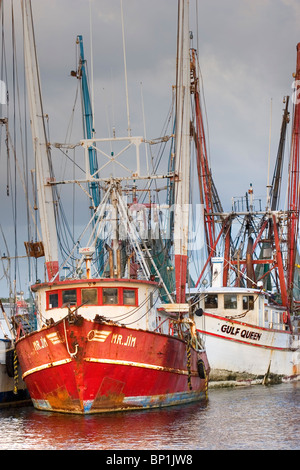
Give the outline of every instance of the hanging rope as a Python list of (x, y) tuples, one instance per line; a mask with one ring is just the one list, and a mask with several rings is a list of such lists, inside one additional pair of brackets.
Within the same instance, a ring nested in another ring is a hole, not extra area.
[(75, 352), (70, 352), (67, 336), (65, 321), (66, 319), (65, 317), (63, 320), (64, 327), (65, 341), (67, 349), (68, 352), (71, 357), (75, 357), (77, 355), (78, 351), (78, 344), (75, 345)]
[(16, 349), (14, 349), (14, 384), (13, 393), (16, 395), (18, 392), (18, 362)]
[(187, 359), (188, 383), (189, 390), (192, 390), (191, 377), (191, 339), (189, 335), (186, 345)]

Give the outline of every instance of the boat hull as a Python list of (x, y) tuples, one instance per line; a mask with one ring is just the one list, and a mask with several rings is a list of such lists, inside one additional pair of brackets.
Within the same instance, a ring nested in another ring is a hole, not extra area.
[(259, 379), (263, 381), (268, 377), (273, 377), (273, 381), (300, 380), (300, 345), (299, 336), (294, 336), (288, 331), (260, 327), (235, 320), (227, 320), (223, 317), (209, 313), (205, 313), (196, 320), (196, 327), (203, 337), (211, 368), (210, 380), (234, 380), (236, 376), (240, 379)]
[(78, 316), (75, 321), (65, 319), (22, 338), (16, 344), (17, 351), (24, 379), (34, 405), (37, 409), (71, 413), (87, 414), (150, 408), (174, 405), (206, 399), (207, 386), (209, 367), (205, 352), (197, 352), (192, 348), (187, 347), (186, 342), (175, 337), (143, 330), (136, 330), (108, 322), (87, 320)]
[(24, 381), (21, 378), (21, 369), (14, 357), (14, 351), (10, 349), (10, 341), (6, 339), (0, 339), (0, 409), (2, 408), (20, 406), (31, 403), (30, 397)]

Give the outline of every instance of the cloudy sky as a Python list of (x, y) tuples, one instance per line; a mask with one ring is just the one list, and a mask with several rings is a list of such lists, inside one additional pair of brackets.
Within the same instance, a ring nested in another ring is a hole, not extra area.
[[(213, 176), (223, 206), (226, 210), (231, 208), (231, 197), (244, 195), (251, 182), (256, 196), (266, 197), (270, 122), (272, 122), (271, 135), (271, 177), (278, 144), (284, 96), (291, 95), (296, 62), (296, 46), (300, 39), (300, 4), (298, 0), (190, 0), (191, 22), (190, 28), (193, 32), (193, 45), (198, 51), (204, 87), (209, 134), (208, 139), (210, 160)], [(120, 0), (32, 0), (32, 5), (45, 111), (49, 116), (51, 142), (64, 142), (67, 135), (69, 141), (78, 142), (82, 135), (81, 121), (74, 121), (72, 133), (68, 135), (77, 86), (76, 81), (69, 73), (77, 67), (76, 36), (82, 33), (89, 66), (90, 78), (93, 71), (96, 137), (108, 137), (114, 126), (118, 135), (126, 134), (127, 126)], [(159, 138), (170, 107), (175, 76), (177, 0), (123, 0), (130, 115), (132, 134), (143, 135), (142, 98), (144, 105), (147, 138)], [(5, 196), (6, 158), (1, 148), (1, 225), (4, 231), (7, 209), (11, 207), (11, 200)], [(22, 52), (22, 31), (19, 2), (14, 0), (14, 17), (18, 51)], [(11, 0), (4, 0), (7, 22), (10, 22)], [(12, 38), (8, 36), (6, 41), (7, 55)], [(20, 243), (19, 255), (24, 254), (23, 239)], [(1, 238), (0, 245), (1, 252), (6, 251)], [(90, 48), (91, 26), (93, 55)], [(20, 60), (19, 73), (22, 78), (22, 65)], [(12, 232), (6, 238), (13, 240)]]

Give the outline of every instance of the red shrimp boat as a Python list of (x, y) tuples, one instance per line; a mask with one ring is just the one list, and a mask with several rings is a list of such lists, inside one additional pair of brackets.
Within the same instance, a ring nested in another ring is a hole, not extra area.
[[(21, 338), (17, 343), (17, 351), (23, 373), (23, 378), (29, 390), (33, 404), (37, 409), (78, 413), (92, 413), (130, 409), (139, 409), (182, 404), (206, 398), (208, 366), (205, 351), (199, 350), (199, 345), (190, 343), (179, 337), (148, 330), (126, 327), (113, 321), (113, 310), (118, 312), (128, 310), (128, 306), (89, 306), (85, 305), (73, 312), (69, 307), (69, 314), (56, 322), (50, 321), (48, 326)], [(154, 292), (157, 288), (157, 283), (108, 279), (93, 279), (93, 287), (89, 287), (90, 282), (71, 283), (67, 282), (59, 282), (54, 286), (48, 283), (32, 287), (39, 295), (49, 297), (55, 295), (62, 296), (72, 290), (79, 298), (92, 292), (101, 299), (108, 292), (113, 291), (120, 297), (125, 292), (141, 298), (149, 291)], [(183, 320), (177, 323), (181, 328), (187, 326)], [(106, 309), (109, 315), (110, 320), (101, 314)]]
[[(142, 174), (140, 161), (143, 138), (129, 135), (123, 138), (96, 139), (94, 135), (91, 103), (89, 98), (82, 37), (77, 38), (80, 59), (78, 70), (71, 74), (80, 80), (84, 99), (86, 136), (80, 143), (85, 152), (85, 180), (75, 181), (80, 187), (87, 184), (91, 209), (91, 219), (87, 226), (90, 230), (88, 240), (84, 242), (87, 231), (83, 231), (64, 260), (60, 264), (58, 252), (55, 190), (60, 181), (54, 177), (49, 145), (46, 138), (34, 41), (32, 13), (29, 0), (23, 0), (25, 58), (28, 88), (30, 96), (32, 130), (37, 162), (36, 170), (42, 239), (38, 246), (27, 242), (28, 249), (44, 257), (48, 280), (34, 284), (32, 289), (36, 296), (37, 331), (17, 337), (16, 348), (24, 380), (36, 409), (81, 414), (96, 413), (177, 405), (206, 399), (209, 374), (209, 366), (204, 346), (196, 330), (191, 308), (186, 299), (186, 280), (188, 276), (188, 245), (189, 213), (179, 209), (188, 205), (190, 160), (190, 97), (186, 91), (190, 89), (190, 67), (188, 1), (179, 0), (179, 7), (177, 93), (176, 152), (166, 173)], [(161, 238), (159, 208), (150, 202), (144, 203), (143, 197), (150, 194), (150, 180), (166, 180), (169, 190), (167, 197), (168, 208), (176, 206), (170, 238)], [(122, 169), (130, 172), (114, 177), (105, 173), (107, 164), (115, 165), (118, 157), (130, 148), (135, 150), (136, 166), (131, 172), (122, 162)], [(114, 146), (125, 144), (124, 148), (109, 153), (101, 148), (109, 141)], [(107, 157), (108, 162), (98, 169), (97, 152)], [(61, 277), (64, 268), (69, 269), (68, 276)]]

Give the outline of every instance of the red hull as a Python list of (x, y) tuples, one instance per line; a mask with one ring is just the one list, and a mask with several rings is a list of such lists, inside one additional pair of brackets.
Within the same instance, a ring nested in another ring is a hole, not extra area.
[(24, 379), (35, 407), (39, 409), (75, 413), (96, 413), (129, 409), (140, 409), (172, 405), (190, 402), (206, 398), (209, 367), (205, 352), (196, 352), (192, 347), (188, 348), (186, 342), (178, 338), (148, 331), (131, 329), (107, 322), (87, 320), (79, 316), (72, 323), (65, 319), (22, 338), (17, 342), (16, 347)]

